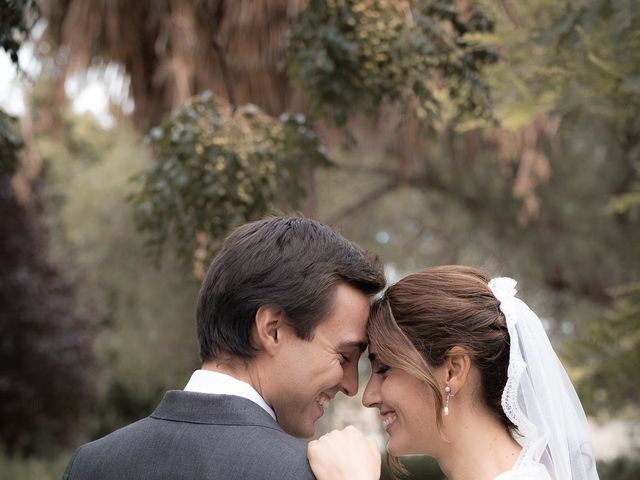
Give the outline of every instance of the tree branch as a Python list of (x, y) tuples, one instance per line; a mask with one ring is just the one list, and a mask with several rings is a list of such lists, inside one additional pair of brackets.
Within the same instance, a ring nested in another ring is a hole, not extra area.
[(215, 27), (213, 35), (213, 46), (219, 60), (223, 79), (227, 93), (227, 97), (232, 110), (232, 114), (236, 112), (237, 106), (234, 88), (226, 59), (226, 55), (218, 38), (218, 33), (224, 15), (225, 5), (225, 1), (221, 0), (217, 5), (213, 20)]
[[(407, 186), (422, 190), (431, 190), (446, 193), (451, 193), (451, 189), (435, 176), (426, 174), (410, 176), (401, 180), (390, 172), (387, 172), (383, 169), (364, 169), (369, 172), (382, 173), (386, 173), (391, 177), (387, 181), (373, 190), (365, 194), (353, 203), (342, 208), (329, 217), (326, 222), (333, 225), (339, 223), (349, 216), (368, 205), (373, 203), (394, 190), (402, 186)], [(465, 208), (472, 212), (477, 212), (482, 209), (482, 205), (476, 198), (459, 192), (455, 197)], [(357, 167), (352, 169), (353, 172), (358, 171)]]
[(521, 21), (512, 7), (506, 0), (497, 0), (496, 3), (500, 6), (498, 7), (502, 9), (513, 26), (519, 28), (523, 26)]
[(368, 205), (378, 200), (383, 196), (397, 188), (400, 185), (396, 179), (391, 179), (378, 187), (359, 198), (357, 201), (341, 209), (336, 212), (326, 220), (326, 223), (330, 225), (335, 225), (352, 214)]
[(216, 35), (213, 39), (213, 45), (219, 59), (223, 78), (227, 92), (228, 100), (232, 108), (232, 114), (236, 112), (237, 107), (234, 90), (224, 52), (220, 43)]

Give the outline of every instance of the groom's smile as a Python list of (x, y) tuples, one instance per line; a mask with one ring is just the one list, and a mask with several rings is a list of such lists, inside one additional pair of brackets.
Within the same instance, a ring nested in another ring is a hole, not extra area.
[(323, 413), (328, 405), (332, 398), (325, 394), (322, 394), (318, 397), (317, 402), (321, 408)]

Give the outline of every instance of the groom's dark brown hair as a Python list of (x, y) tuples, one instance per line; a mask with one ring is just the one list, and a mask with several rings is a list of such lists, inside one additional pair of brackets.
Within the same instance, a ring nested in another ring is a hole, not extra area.
[(383, 270), (379, 260), (329, 227), (311, 219), (299, 217), (273, 217), (242, 225), (230, 234), (210, 266), (200, 291), (197, 310), (198, 335), (202, 362), (213, 359), (224, 353), (249, 359), (256, 353), (250, 340), (256, 312), (263, 304), (282, 308), (298, 337), (309, 341), (317, 325), (330, 313), (333, 295), (338, 284), (344, 282), (368, 295), (374, 295), (386, 285)]

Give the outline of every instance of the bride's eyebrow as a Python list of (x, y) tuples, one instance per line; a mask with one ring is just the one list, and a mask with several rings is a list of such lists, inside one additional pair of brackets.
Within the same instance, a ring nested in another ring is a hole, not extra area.
[(369, 361), (372, 363), (377, 359), (377, 354), (372, 352), (373, 353), (369, 353), (368, 356)]

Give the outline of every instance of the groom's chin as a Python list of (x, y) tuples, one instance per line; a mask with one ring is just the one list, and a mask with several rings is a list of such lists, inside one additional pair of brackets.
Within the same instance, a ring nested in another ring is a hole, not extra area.
[(294, 422), (286, 423), (284, 422), (279, 424), (288, 434), (302, 440), (306, 439), (310, 439), (314, 436), (315, 430), (315, 424), (313, 423), (308, 424), (301, 422)]

